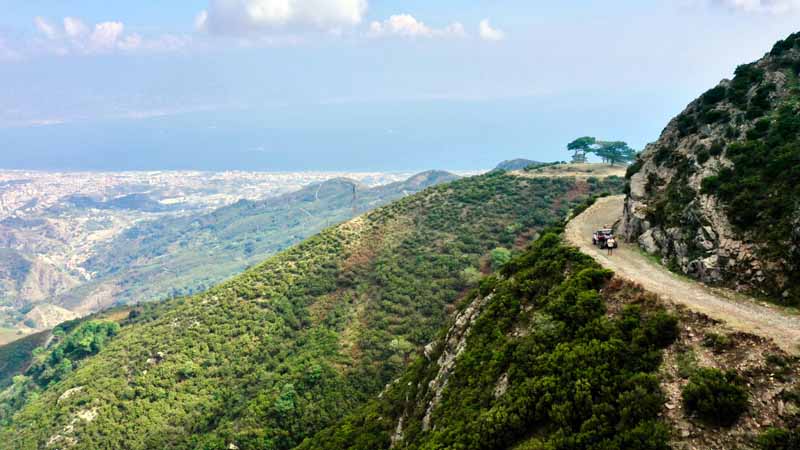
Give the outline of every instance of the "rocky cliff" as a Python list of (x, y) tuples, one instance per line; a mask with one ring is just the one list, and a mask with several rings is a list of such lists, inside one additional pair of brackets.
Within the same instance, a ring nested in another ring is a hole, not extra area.
[(780, 303), (800, 304), (800, 160), (800, 34), (795, 34), (776, 44), (772, 51), (756, 62), (737, 67), (733, 80), (725, 80), (699, 97), (667, 125), (659, 139), (648, 146), (627, 172), (628, 184), (623, 224), (624, 236), (631, 241), (636, 241), (648, 252), (657, 255), (674, 270), (713, 284), (721, 284), (762, 295)]

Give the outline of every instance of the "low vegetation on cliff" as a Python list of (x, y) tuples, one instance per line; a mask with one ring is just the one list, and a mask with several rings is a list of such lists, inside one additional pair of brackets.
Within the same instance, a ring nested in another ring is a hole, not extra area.
[(658, 252), (672, 268), (712, 283), (721, 283), (757, 292), (777, 302), (789, 305), (800, 304), (800, 172), (800, 34), (795, 34), (776, 44), (770, 53), (758, 61), (738, 67), (732, 80), (726, 80), (702, 95), (669, 124), (658, 141), (649, 146), (627, 174), (630, 182), (626, 221), (626, 235), (638, 239), (650, 252)]

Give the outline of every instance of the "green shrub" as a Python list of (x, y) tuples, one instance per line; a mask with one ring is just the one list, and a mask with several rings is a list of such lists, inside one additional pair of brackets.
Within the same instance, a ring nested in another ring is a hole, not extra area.
[(726, 110), (714, 109), (708, 110), (702, 110), (699, 116), (700, 123), (706, 124), (725, 123), (729, 121), (731, 117), (730, 113)]
[(639, 172), (642, 168), (644, 163), (641, 159), (637, 158), (632, 164), (630, 164), (626, 170), (625, 179), (629, 179), (634, 175)]
[(716, 425), (729, 426), (735, 423), (748, 406), (747, 391), (741, 386), (743, 382), (739, 376), (733, 372), (723, 372), (717, 369), (705, 368), (699, 368), (690, 378), (689, 383), (683, 388), (682, 397), (687, 411), (697, 414), (702, 420)]
[(710, 156), (710, 151), (704, 147), (702, 148), (696, 152), (696, 157), (698, 164), (703, 164), (709, 160)]
[(761, 450), (795, 450), (800, 449), (800, 429), (789, 430), (776, 428), (771, 428), (759, 436), (757, 440), (757, 444)]
[(663, 184), (663, 180), (659, 177), (657, 173), (652, 172), (647, 175), (647, 181), (645, 185), (645, 192), (652, 194), (656, 192), (659, 187)]
[(744, 108), (747, 104), (747, 94), (751, 87), (763, 80), (764, 76), (764, 70), (757, 67), (753, 64), (746, 64), (738, 66), (735, 71), (735, 75), (731, 83), (728, 96), (730, 101), (741, 108)]
[(770, 52), (770, 56), (779, 56), (794, 48), (796, 48), (800, 42), (800, 33), (793, 33), (785, 39), (778, 41), (773, 47)]
[(704, 93), (700, 98), (702, 103), (706, 105), (714, 105), (725, 99), (727, 96), (727, 87), (719, 85)]
[(676, 355), (676, 361), (678, 376), (685, 379), (693, 375), (697, 369), (697, 359), (696, 355), (692, 349), (687, 348)]
[(759, 87), (756, 91), (756, 93), (750, 101), (748, 107), (746, 114), (747, 119), (752, 120), (763, 116), (771, 107), (769, 97), (771, 93), (775, 91), (776, 87), (774, 84), (770, 83)]
[(716, 141), (710, 146), (709, 150), (709, 154), (712, 156), (718, 156), (722, 154), (724, 150), (724, 142), (718, 141)]
[(708, 332), (704, 337), (703, 342), (704, 346), (711, 349), (716, 352), (721, 352), (730, 349), (733, 345), (733, 341), (726, 335)]
[(680, 136), (683, 137), (688, 135), (697, 131), (697, 122), (694, 116), (689, 114), (683, 113), (677, 117), (676, 123)]
[(765, 359), (768, 365), (774, 368), (784, 368), (789, 366), (789, 361), (784, 357), (778, 354), (768, 354)]
[(490, 252), (490, 256), (492, 268), (496, 270), (498, 269), (508, 262), (511, 258), (511, 251), (505, 248), (501, 247), (497, 247)]

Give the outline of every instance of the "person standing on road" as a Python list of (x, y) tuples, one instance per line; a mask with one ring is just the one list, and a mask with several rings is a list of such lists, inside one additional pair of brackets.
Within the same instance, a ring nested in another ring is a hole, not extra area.
[(616, 242), (613, 236), (611, 236), (607, 239), (606, 243), (607, 253), (609, 256), (613, 255), (613, 250), (616, 246)]

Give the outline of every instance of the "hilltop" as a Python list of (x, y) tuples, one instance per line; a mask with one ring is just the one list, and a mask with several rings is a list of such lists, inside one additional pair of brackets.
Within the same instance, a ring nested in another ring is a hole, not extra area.
[(755, 62), (738, 66), (732, 80), (725, 80), (702, 95), (669, 123), (657, 141), (647, 147), (628, 172), (629, 186), (625, 208), (624, 231), (628, 239), (637, 241), (649, 252), (657, 255), (674, 270), (711, 284), (721, 284), (752, 293), (786, 305), (800, 306), (800, 175), (800, 33), (777, 43), (767, 55)]
[(627, 167), (626, 165), (614, 165), (602, 163), (547, 163), (533, 166), (529, 166), (519, 171), (514, 171), (515, 175), (523, 177), (535, 178), (546, 177), (544, 178), (559, 177), (591, 178), (604, 177), (624, 177)]
[(494, 169), (495, 170), (513, 171), (517, 170), (521, 170), (526, 168), (530, 166), (542, 164), (536, 161), (522, 158), (515, 158), (517, 159), (506, 160), (499, 163)]

